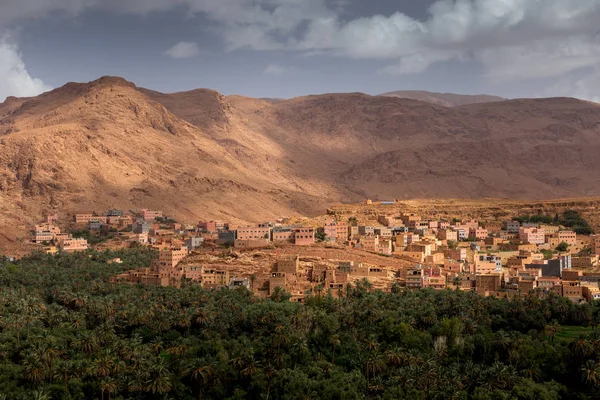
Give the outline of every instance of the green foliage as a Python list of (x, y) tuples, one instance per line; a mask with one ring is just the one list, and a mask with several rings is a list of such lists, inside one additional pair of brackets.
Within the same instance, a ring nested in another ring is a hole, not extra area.
[(555, 218), (549, 214), (538, 214), (533, 216), (527, 215), (522, 215), (515, 218), (515, 220), (519, 221), (521, 224), (525, 223), (529, 223), (550, 224), (555, 223)]
[(579, 212), (572, 210), (567, 210), (560, 217), (558, 213), (553, 217), (549, 214), (539, 214), (531, 216), (529, 215), (524, 215), (516, 217), (515, 220), (519, 221), (521, 224), (526, 223), (536, 223), (560, 225), (573, 229), (577, 233), (587, 235), (594, 233), (588, 222), (583, 218)]
[(554, 256), (555, 252), (551, 250), (541, 250), (542, 254), (544, 255), (544, 259), (546, 260), (550, 260), (554, 258)]
[(564, 242), (561, 242), (556, 248), (557, 251), (561, 252), (565, 252), (567, 251), (569, 247), (568, 243)]
[(89, 245), (94, 245), (99, 244), (114, 238), (115, 236), (114, 232), (106, 232), (101, 230), (96, 232), (92, 232), (86, 229), (76, 230), (70, 231), (74, 238), (82, 238), (87, 240)]
[(448, 240), (447, 242), (448, 248), (454, 250), (458, 248), (458, 242), (453, 240)]
[(590, 226), (588, 222), (583, 218), (579, 212), (571, 210), (566, 210), (563, 214), (559, 221), (560, 224), (570, 228), (578, 234), (588, 235), (594, 233)]
[(327, 237), (326, 233), (322, 230), (318, 230), (315, 234), (315, 237), (316, 241), (321, 242), (325, 241)]
[[(185, 281), (180, 289), (109, 283), (110, 277), (124, 270), (148, 266), (157, 253), (143, 248), (115, 252), (64, 254), (54, 257), (39, 253), (13, 263), (0, 259), (0, 398), (20, 400), (42, 398), (55, 400), (88, 399), (345, 399), (596, 399), (600, 382), (600, 335), (593, 329), (600, 314), (598, 303), (580, 305), (550, 293), (544, 301), (532, 296), (508, 300), (480, 297), (474, 292), (425, 290), (412, 292), (397, 287), (390, 294), (375, 291), (369, 281), (360, 281), (341, 290), (345, 297), (335, 300), (322, 286), (302, 304), (288, 302), (290, 294), (277, 288), (271, 299), (258, 299), (246, 290), (207, 290)], [(114, 257), (122, 258), (124, 264), (106, 264)]]

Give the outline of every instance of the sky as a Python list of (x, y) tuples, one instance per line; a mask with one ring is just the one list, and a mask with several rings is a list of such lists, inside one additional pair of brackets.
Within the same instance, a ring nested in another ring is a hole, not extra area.
[(260, 97), (287, 98), (303, 95), (336, 92), (363, 92), (373, 95), (396, 90), (422, 90), (468, 94), (491, 94), (509, 98), (526, 97), (569, 96), (600, 102), (600, 0), (0, 0), (0, 102), (8, 96), (33, 96), (71, 81), (88, 82), (105, 75), (121, 76), (140, 86), (164, 92), (175, 92), (204, 87), (224, 93)]

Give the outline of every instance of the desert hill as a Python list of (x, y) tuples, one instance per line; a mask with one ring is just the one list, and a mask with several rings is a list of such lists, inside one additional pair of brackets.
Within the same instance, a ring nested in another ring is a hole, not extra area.
[(422, 101), (442, 106), (449, 107), (459, 106), (473, 104), (493, 102), (497, 102), (507, 100), (501, 97), (486, 95), (465, 95), (449, 93), (440, 93), (424, 91), (395, 91), (382, 94), (380, 96), (394, 97), (410, 99)]
[(498, 197), (516, 199), (543, 199), (600, 196), (600, 163), (596, 156), (600, 150), (600, 105), (566, 98), (503, 101), (447, 107), (410, 99), (352, 93), (302, 97), (274, 102), (240, 96), (225, 96), (205, 88), (168, 95), (141, 88), (120, 78), (106, 77), (84, 84), (72, 83), (34, 98), (10, 98), (0, 105), (0, 224), (23, 225), (41, 217), (44, 211), (69, 212), (109, 208), (155, 207), (181, 219), (217, 218), (257, 222), (278, 216), (323, 214), (329, 205), (340, 202), (358, 202), (364, 198), (461, 198)]

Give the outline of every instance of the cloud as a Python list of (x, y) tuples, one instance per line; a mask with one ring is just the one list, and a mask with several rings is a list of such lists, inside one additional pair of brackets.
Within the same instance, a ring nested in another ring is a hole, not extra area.
[[(324, 54), (355, 59), (372, 59), (390, 63), (381, 71), (396, 74), (410, 74), (423, 73), (433, 64), (459, 59), (475, 61), (482, 66), (485, 78), (498, 82), (523, 79), (559, 77), (600, 63), (598, 24), (600, 17), (600, 0), (438, 0), (432, 3), (425, 18), (417, 19), (400, 12), (391, 14), (349, 19), (344, 11), (352, 6), (347, 1), (317, 0), (151, 0), (144, 1), (98, 0), (3, 0), (0, 27), (3, 22), (38, 17), (59, 12), (74, 15), (90, 9), (101, 9), (115, 12), (141, 15), (177, 8), (186, 10), (192, 15), (200, 14), (217, 23), (212, 25), (221, 36), (227, 50), (250, 49), (257, 51), (285, 50), (303, 54)], [(172, 52), (183, 56), (195, 52), (193, 44), (188, 51)]]
[(164, 54), (176, 59), (181, 59), (190, 58), (200, 55), (201, 51), (197, 43), (193, 42), (188, 42), (182, 41), (169, 48)]
[(4, 39), (0, 39), (0, 101), (4, 101), (6, 97), (11, 96), (24, 97), (35, 96), (41, 93), (53, 89), (45, 84), (39, 79), (33, 78), (28, 72), (22, 59), (17, 47)]
[(264, 69), (264, 74), (270, 75), (279, 76), (295, 71), (295, 67), (290, 67), (282, 66), (278, 64), (270, 64)]
[(583, 71), (582, 75), (575, 77), (570, 76), (562, 79), (558, 82), (548, 88), (541, 96), (565, 97), (573, 97), (598, 103), (600, 103), (600, 96), (599, 92), (600, 84), (600, 66)]
[(361, 59), (397, 60), (382, 71), (395, 74), (422, 73), (432, 64), (455, 59), (474, 59), (483, 65), (486, 76), (497, 81), (515, 80), (525, 78), (557, 76), (599, 63), (600, 58), (597, 22), (600, 18), (600, 0), (581, 0), (575, 3), (558, 0), (438, 0), (429, 9), (429, 17), (423, 20), (417, 20), (399, 12), (388, 16), (376, 16), (343, 22), (338, 18), (319, 19), (311, 21), (307, 33), (296, 45), (299, 50), (309, 51), (322, 50), (335, 55)]

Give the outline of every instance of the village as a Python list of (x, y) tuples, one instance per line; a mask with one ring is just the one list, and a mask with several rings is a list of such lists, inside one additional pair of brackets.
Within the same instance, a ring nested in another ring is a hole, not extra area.
[[(132, 211), (112, 210), (102, 213), (78, 213), (61, 222), (56, 214), (48, 215), (45, 221), (35, 226), (31, 234), (31, 242), (41, 246), (46, 253), (52, 254), (131, 246), (146, 246), (158, 250), (158, 258), (145, 268), (127, 271), (112, 278), (112, 282), (120, 283), (179, 287), (188, 282), (212, 289), (244, 287), (261, 297), (281, 296), (284, 292), (291, 301), (302, 302), (306, 296), (319, 293), (343, 296), (349, 285), (363, 284), (374, 290), (388, 292), (402, 288), (413, 290), (426, 288), (474, 291), (484, 296), (512, 297), (533, 292), (542, 297), (552, 292), (576, 302), (600, 300), (600, 235), (580, 235), (554, 221), (544, 219), (544, 223), (518, 221), (432, 220), (410, 213), (377, 215), (377, 223), (363, 224), (354, 216), (341, 221), (334, 216), (318, 226), (308, 220), (292, 221), (288, 218), (256, 225), (238, 225), (221, 221), (202, 221), (192, 224), (183, 224), (166, 217), (158, 210), (141, 209)], [(91, 245), (88, 240), (99, 236), (110, 239)]]

